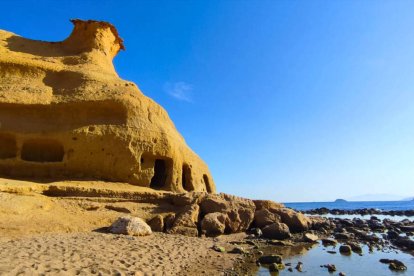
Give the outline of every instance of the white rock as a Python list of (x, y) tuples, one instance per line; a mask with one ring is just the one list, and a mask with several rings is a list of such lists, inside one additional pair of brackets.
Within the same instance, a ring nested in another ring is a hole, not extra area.
[(140, 218), (136, 217), (124, 216), (126, 217), (119, 217), (110, 227), (109, 231), (112, 233), (116, 234), (120, 234), (136, 236), (146, 236), (152, 234), (151, 228), (150, 227), (145, 221)]

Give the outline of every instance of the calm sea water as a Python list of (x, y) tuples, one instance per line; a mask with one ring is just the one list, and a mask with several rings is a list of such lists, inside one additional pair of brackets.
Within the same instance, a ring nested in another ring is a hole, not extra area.
[(414, 201), (351, 201), (347, 202), (299, 202), (283, 203), (288, 207), (298, 210), (302, 211), (324, 207), (330, 209), (339, 209), (348, 210), (368, 208), (373, 208), (388, 211), (395, 210), (393, 211), (402, 210), (414, 210)]

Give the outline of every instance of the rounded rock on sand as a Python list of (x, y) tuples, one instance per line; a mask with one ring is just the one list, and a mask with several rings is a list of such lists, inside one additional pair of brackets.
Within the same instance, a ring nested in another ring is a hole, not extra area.
[(110, 232), (114, 234), (121, 234), (135, 236), (146, 236), (152, 234), (152, 232), (150, 226), (143, 220), (141, 218), (128, 216), (123, 216), (125, 217), (120, 217), (110, 226), (109, 231)]

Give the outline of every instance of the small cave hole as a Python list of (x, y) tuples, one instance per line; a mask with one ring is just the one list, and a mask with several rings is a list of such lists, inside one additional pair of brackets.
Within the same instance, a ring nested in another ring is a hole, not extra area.
[(203, 176), (204, 182), (206, 186), (206, 189), (208, 193), (212, 193), (212, 190), (208, 176), (205, 174)]
[(155, 189), (159, 189), (165, 186), (167, 178), (167, 168), (166, 161), (161, 159), (156, 159), (155, 161), (154, 170), (154, 174), (152, 178), (150, 183), (150, 187)]
[(191, 167), (187, 164), (183, 164), (182, 171), (182, 184), (183, 188), (187, 191), (193, 191), (194, 189), (192, 181), (191, 171)]
[(37, 162), (62, 162), (64, 157), (64, 149), (61, 143), (55, 140), (47, 139), (32, 139), (24, 142), (23, 147), (22, 145), (21, 159), (26, 161)]

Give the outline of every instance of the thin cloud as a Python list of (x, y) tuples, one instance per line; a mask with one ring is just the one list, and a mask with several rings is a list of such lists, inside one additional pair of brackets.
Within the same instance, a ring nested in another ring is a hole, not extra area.
[(173, 83), (167, 82), (164, 86), (164, 90), (171, 96), (179, 100), (183, 101), (192, 102), (192, 98), (191, 98), (193, 87), (192, 85), (185, 82), (177, 82)]

